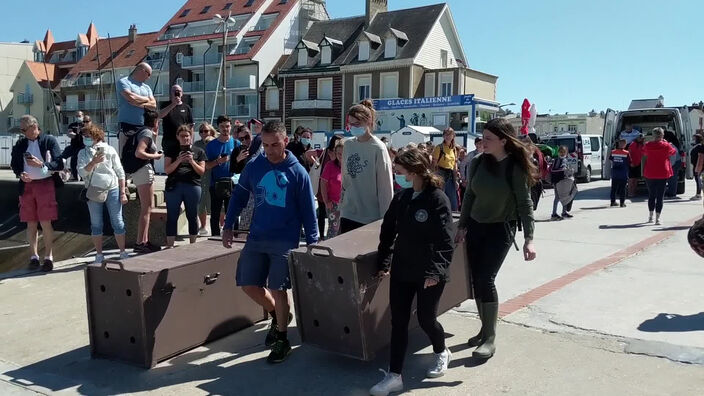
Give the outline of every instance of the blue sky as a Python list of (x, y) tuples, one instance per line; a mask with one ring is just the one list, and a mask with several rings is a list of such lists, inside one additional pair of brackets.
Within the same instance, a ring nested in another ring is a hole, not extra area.
[[(663, 94), (667, 105), (683, 105), (704, 99), (704, 35), (700, 35), (701, 18), (704, 13), (704, 0), (645, 1), (641, 0), (591, 0), (585, 1), (563, 0), (448, 0), (471, 68), (499, 76), (497, 94), (500, 103), (521, 102), (525, 97), (535, 103), (541, 113), (583, 112), (608, 108), (625, 109), (632, 98), (652, 98)], [(57, 41), (75, 39), (77, 32), (84, 32), (91, 20), (95, 22), (101, 36), (125, 35), (130, 24), (135, 22), (141, 32), (158, 30), (181, 6), (181, 0), (129, 0), (115, 1), (91, 0), (55, 1), (51, 0), (21, 1), (3, 1), (3, 11), (8, 18), (0, 26), (0, 41), (41, 40), (47, 28), (51, 28)], [(364, 13), (364, 0), (328, 0), (328, 9), (332, 17), (358, 15)], [(438, 3), (432, 0), (389, 0), (391, 10)]]

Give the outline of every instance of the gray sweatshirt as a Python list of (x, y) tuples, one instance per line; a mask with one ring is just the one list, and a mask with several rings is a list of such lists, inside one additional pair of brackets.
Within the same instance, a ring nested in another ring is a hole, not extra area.
[(365, 142), (360, 142), (356, 137), (345, 142), (342, 169), (342, 180), (343, 196), (340, 207), (341, 217), (363, 224), (368, 224), (383, 218), (393, 197), (393, 184), (391, 160), (386, 147), (376, 136)]

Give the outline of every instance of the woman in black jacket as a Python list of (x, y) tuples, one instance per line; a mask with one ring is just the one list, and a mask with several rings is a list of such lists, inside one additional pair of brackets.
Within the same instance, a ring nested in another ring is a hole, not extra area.
[(450, 203), (444, 192), (442, 179), (433, 173), (427, 157), (417, 149), (410, 149), (397, 156), (394, 161), (396, 182), (403, 188), (394, 197), (382, 223), (378, 252), (379, 276), (386, 276), (391, 268), (390, 302), (392, 321), (392, 332), (390, 350), (390, 368), (384, 379), (370, 390), (371, 395), (386, 395), (403, 389), (401, 373), (408, 340), (408, 327), (413, 299), (417, 296), (417, 312), (419, 324), (431, 340), (437, 361), (427, 372), (428, 377), (433, 378), (443, 376), (452, 357), (445, 345), (444, 331), (437, 319), (438, 304), (447, 280), (454, 249), (453, 237), (454, 231)]

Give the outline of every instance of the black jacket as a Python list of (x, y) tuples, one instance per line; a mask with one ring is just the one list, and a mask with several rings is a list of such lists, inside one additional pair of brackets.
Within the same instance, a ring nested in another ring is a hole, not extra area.
[[(61, 157), (61, 152), (60, 147), (55, 137), (47, 134), (41, 133), (38, 138), (38, 142), (42, 158), (49, 171), (54, 172), (59, 171), (64, 169), (64, 163)], [(12, 150), (11, 157), (11, 167), (16, 176), (19, 178), (20, 174), (24, 172), (24, 154), (27, 150), (29, 142), (27, 138), (21, 138), (15, 145)], [(52, 176), (56, 187), (64, 185), (58, 173), (54, 173)], [(19, 187), (21, 196), (24, 191), (24, 183), (20, 179)], [(46, 163), (46, 154), (48, 150), (50, 154), (52, 161)]]
[(449, 199), (442, 190), (434, 187), (428, 187), (412, 200), (413, 189), (403, 189), (395, 195), (383, 220), (378, 251), (378, 264), (380, 270), (388, 270), (391, 266), (391, 276), (393, 280), (408, 282), (421, 282), (429, 278), (441, 281), (449, 281), (449, 268), (454, 250), (454, 226)]

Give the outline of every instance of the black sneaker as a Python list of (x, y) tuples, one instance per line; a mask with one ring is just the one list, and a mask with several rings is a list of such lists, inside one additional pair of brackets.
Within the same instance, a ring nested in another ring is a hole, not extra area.
[(567, 219), (571, 218), (575, 217), (574, 216), (566, 212), (562, 214), (562, 217)]
[(618, 206), (616, 202), (611, 202), (610, 206), (613, 207), (614, 207)]
[(134, 253), (141, 254), (151, 253), (151, 250), (149, 250), (146, 244), (145, 244), (138, 243), (134, 245), (133, 250)]
[(273, 344), (271, 352), (267, 358), (267, 362), (271, 364), (275, 364), (283, 362), (288, 356), (291, 352), (291, 347), (289, 341), (286, 339), (278, 339)]
[(621, 203), (620, 206), (621, 208), (625, 208), (626, 206), (626, 204), (625, 203)]
[(40, 263), (39, 259), (35, 257), (36, 258), (31, 258), (29, 264), (28, 269), (32, 271), (35, 271), (39, 269), (40, 267)]
[(554, 214), (551, 216), (551, 220), (554, 221), (559, 221), (564, 219), (560, 216), (556, 214)]
[(45, 258), (43, 263), (41, 267), (41, 271), (46, 272), (50, 272), (53, 268), (53, 262), (51, 259)]
[(161, 250), (162, 249), (160, 246), (152, 244), (152, 243), (148, 241), (148, 242), (145, 243), (145, 247), (151, 252), (157, 252)]
[[(277, 338), (277, 333), (278, 333), (276, 320), (272, 319), (269, 330), (265, 338), (265, 345), (266, 347), (270, 347), (273, 345)], [(287, 325), (290, 324), (293, 319), (293, 317), (292, 313), (289, 313), (288, 321)]]

